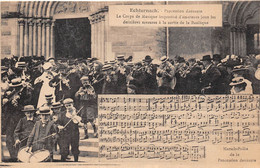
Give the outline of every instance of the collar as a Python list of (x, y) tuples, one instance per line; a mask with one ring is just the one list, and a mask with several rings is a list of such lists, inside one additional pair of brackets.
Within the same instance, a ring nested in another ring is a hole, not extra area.
[(33, 121), (34, 119), (34, 117), (28, 118), (27, 116), (27, 121)]

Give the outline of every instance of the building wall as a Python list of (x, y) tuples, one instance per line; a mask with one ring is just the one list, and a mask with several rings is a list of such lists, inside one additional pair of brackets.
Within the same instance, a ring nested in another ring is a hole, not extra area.
[(211, 43), (211, 38), (212, 28), (169, 28), (169, 35), (170, 33), (169, 42), (169, 53), (170, 57), (175, 57), (173, 56), (178, 55), (187, 58), (192, 58), (190, 57), (197, 58), (201, 58), (202, 55), (211, 54), (212, 54)]
[[(5, 19), (1, 19), (1, 58), (6, 57), (12, 57), (13, 55), (17, 55), (17, 51), (18, 43), (17, 45), (18, 31), (18, 23), (17, 18), (7, 18)], [(16, 12), (17, 8), (17, 3), (15, 2), (10, 3), (6, 2), (2, 2), (1, 5), (1, 14), (3, 14), (9, 12)]]
[(108, 59), (114, 59), (116, 55), (122, 54), (126, 56), (127, 57), (131, 55), (133, 56), (133, 60), (142, 60), (146, 55), (150, 55), (153, 58), (158, 58), (166, 54), (165, 45), (166, 47), (165, 34), (165, 28), (161, 28), (153, 27), (155, 28), (139, 27), (111, 27), (109, 33), (109, 37), (111, 44), (112, 48), (111, 57)]

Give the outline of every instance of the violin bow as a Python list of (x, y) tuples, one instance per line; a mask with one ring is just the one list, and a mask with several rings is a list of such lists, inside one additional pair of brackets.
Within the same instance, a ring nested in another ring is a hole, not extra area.
[[(72, 117), (65, 125), (63, 129), (67, 127), (67, 126), (73, 119)], [(78, 111), (76, 114), (76, 115), (82, 110), (84, 106), (82, 106)]]

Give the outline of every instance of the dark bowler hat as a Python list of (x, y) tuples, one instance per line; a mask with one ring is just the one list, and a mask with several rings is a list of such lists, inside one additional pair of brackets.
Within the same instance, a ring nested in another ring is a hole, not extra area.
[(39, 110), (38, 112), (37, 110), (37, 114), (42, 115), (50, 115), (51, 114), (50, 109), (48, 106), (42, 106), (44, 107), (40, 107)]
[(150, 62), (154, 59), (150, 58), (152, 57), (148, 55), (144, 57), (146, 58), (142, 61), (146, 62)]
[(28, 105), (24, 106), (24, 109), (20, 111), (27, 112), (33, 112), (37, 111), (34, 107), (33, 105)]
[(17, 87), (22, 85), (22, 81), (21, 78), (16, 78), (11, 80), (11, 84), (8, 86), (13, 87)]
[(45, 94), (45, 98), (48, 99), (52, 99), (53, 97), (53, 95), (48, 93), (49, 94)]
[(214, 54), (213, 57), (213, 61), (220, 61), (222, 59), (220, 54)]
[(117, 60), (124, 60), (124, 55), (118, 55), (117, 58)]
[(62, 107), (62, 104), (59, 102), (55, 102), (54, 104), (53, 102), (51, 109), (54, 109)]
[(211, 61), (211, 59), (210, 55), (207, 55), (203, 56), (203, 57), (201, 61)]

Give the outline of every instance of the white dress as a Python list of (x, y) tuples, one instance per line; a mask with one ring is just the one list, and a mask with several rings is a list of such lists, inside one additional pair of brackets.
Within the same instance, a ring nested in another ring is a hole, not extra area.
[(40, 82), (43, 82), (42, 85), (39, 96), (37, 106), (37, 108), (41, 107), (44, 103), (46, 103), (45, 95), (48, 94), (52, 94), (53, 96), (54, 101), (55, 99), (55, 88), (50, 86), (49, 83), (51, 79), (52, 81), (52, 77), (45, 71), (42, 75), (35, 79), (34, 85), (35, 84), (36, 84)]

